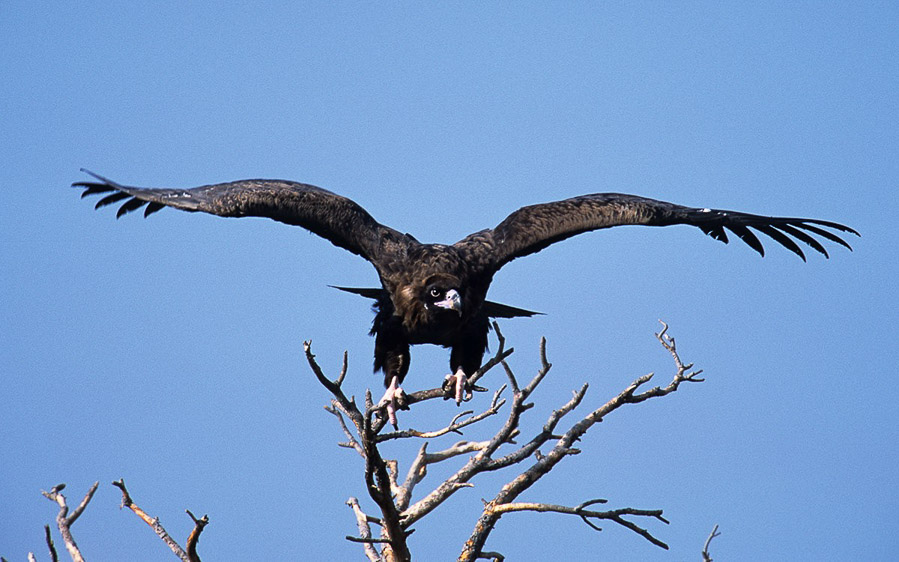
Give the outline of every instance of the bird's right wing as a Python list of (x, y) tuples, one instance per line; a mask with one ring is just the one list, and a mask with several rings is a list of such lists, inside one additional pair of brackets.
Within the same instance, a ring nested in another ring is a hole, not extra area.
[(330, 241), (335, 245), (361, 256), (376, 265), (403, 250), (408, 242), (402, 234), (377, 222), (370, 214), (352, 200), (315, 186), (283, 180), (244, 180), (185, 189), (141, 188), (121, 185), (87, 170), (82, 170), (99, 180), (95, 182), (75, 182), (72, 187), (84, 188), (82, 197), (98, 194), (107, 194), (97, 202), (96, 208), (124, 201), (117, 213), (117, 218), (145, 206), (145, 217), (167, 206), (190, 212), (202, 212), (225, 217), (266, 217), (286, 224), (300, 226)]
[(827, 257), (827, 250), (812, 234), (851, 249), (848, 243), (826, 228), (857, 235), (854, 229), (838, 223), (814, 219), (764, 216), (734, 211), (704, 208), (695, 208), (633, 195), (614, 193), (598, 193), (524, 207), (512, 213), (495, 228), (475, 233), (456, 243), (456, 247), (465, 254), (470, 263), (486, 271), (495, 271), (511, 260), (537, 252), (554, 243), (588, 231), (625, 225), (665, 226), (683, 224), (697, 227), (712, 238), (727, 243), (729, 230), (764, 257), (764, 249), (761, 242), (751, 229), (761, 232), (805, 260), (805, 255), (793, 238), (802, 242)]

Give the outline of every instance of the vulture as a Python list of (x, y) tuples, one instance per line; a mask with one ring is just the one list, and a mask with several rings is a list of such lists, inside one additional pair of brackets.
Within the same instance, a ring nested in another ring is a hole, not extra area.
[(834, 222), (814, 219), (763, 216), (734, 211), (689, 207), (633, 195), (614, 193), (596, 193), (518, 208), (494, 228), (476, 232), (451, 245), (420, 243), (416, 238), (379, 223), (355, 201), (312, 185), (282, 180), (252, 179), (187, 188), (142, 188), (123, 185), (83, 169), (97, 181), (80, 181), (71, 185), (83, 189), (82, 197), (103, 194), (95, 209), (120, 202), (117, 218), (143, 207), (145, 217), (167, 207), (228, 217), (266, 217), (285, 224), (299, 226), (371, 262), (380, 278), (381, 288), (336, 287), (375, 300), (375, 316), (371, 333), (375, 337), (374, 370), (383, 372), (386, 391), (379, 405), (386, 410), (391, 423), (396, 424), (396, 408), (403, 403), (401, 384), (410, 367), (410, 345), (429, 343), (450, 348), (450, 372), (444, 385), (459, 403), (468, 390), (467, 378), (479, 368), (486, 349), (490, 317), (532, 316), (537, 313), (486, 300), (493, 276), (508, 262), (537, 252), (554, 243), (585, 232), (623, 225), (665, 226), (682, 224), (693, 226), (717, 240), (728, 243), (728, 230), (764, 257), (764, 248), (756, 232), (762, 233), (806, 261), (798, 240), (828, 258), (824, 240), (852, 249), (837, 232), (859, 235), (853, 228)]

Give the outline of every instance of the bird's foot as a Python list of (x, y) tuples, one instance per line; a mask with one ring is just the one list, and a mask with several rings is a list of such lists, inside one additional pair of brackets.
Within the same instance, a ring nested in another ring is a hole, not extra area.
[(403, 389), (399, 385), (397, 377), (392, 377), (390, 385), (386, 389), (385, 393), (377, 405), (377, 408), (385, 410), (387, 415), (388, 420), (395, 429), (398, 429), (398, 423), (396, 413), (398, 409), (406, 410), (410, 409), (406, 403), (406, 395)]
[(452, 389), (452, 394), (458, 406), (463, 400), (467, 401), (472, 398), (472, 389), (468, 382), (468, 378), (460, 367), (455, 373), (446, 375), (442, 388), (448, 396)]

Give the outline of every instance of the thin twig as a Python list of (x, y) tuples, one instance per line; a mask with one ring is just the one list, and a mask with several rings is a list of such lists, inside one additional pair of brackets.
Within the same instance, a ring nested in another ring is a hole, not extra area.
[[(407, 438), (419, 438), (430, 439), (442, 436), (452, 432), (462, 435), (461, 429), (479, 422), (484, 419), (498, 413), (501, 407), (505, 404), (505, 400), (499, 398), (506, 386), (504, 384), (500, 389), (495, 392), (491, 404), (487, 410), (476, 415), (472, 415), (473, 411), (469, 410), (461, 412), (455, 415), (448, 425), (441, 429), (424, 432), (412, 429), (395, 431), (378, 435), (376, 439), (380, 442), (396, 439)], [(466, 416), (470, 416), (460, 421), (458, 420)]]
[(347, 437), (348, 441), (339, 443), (337, 444), (342, 447), (354, 449), (358, 454), (364, 458), (364, 452), (363, 448), (349, 429), (344, 420), (343, 415), (350, 417), (349, 413), (343, 412), (342, 407), (338, 401), (333, 399), (330, 406), (326, 406), (324, 409), (336, 417), (342, 430)]
[(58, 562), (58, 554), (55, 547), (54, 542), (53, 542), (49, 525), (44, 525), (45, 533), (45, 538), (51, 557), (52, 562)]
[(719, 526), (716, 524), (708, 537), (705, 542), (704, 547), (702, 551), (702, 558), (703, 562), (714, 562), (709, 552), (709, 547), (712, 540), (716, 537), (722, 535), (718, 530)]
[(315, 357), (311, 350), (311, 341), (307, 341), (303, 344), (307, 361), (319, 382), (333, 395), (341, 407), (341, 409), (353, 422), (361, 431), (362, 420), (362, 416), (352, 399), (346, 397), (341, 388), (347, 369), (347, 356), (344, 352), (344, 359), (341, 372), (335, 381), (329, 380), (324, 374), (321, 368), (315, 360)]
[(662, 510), (646, 510), (627, 508), (605, 511), (584, 510), (585, 505), (596, 503), (605, 503), (606, 500), (593, 500), (575, 507), (541, 503), (519, 502), (496, 505), (492, 507), (493, 512), (500, 515), (506, 513), (520, 511), (549, 512), (577, 515), (592, 528), (598, 531), (603, 530), (591, 522), (588, 518), (611, 520), (636, 532), (654, 544), (668, 550), (668, 545), (653, 536), (646, 530), (623, 518), (624, 515), (651, 517), (668, 524), (668, 522), (662, 515)]

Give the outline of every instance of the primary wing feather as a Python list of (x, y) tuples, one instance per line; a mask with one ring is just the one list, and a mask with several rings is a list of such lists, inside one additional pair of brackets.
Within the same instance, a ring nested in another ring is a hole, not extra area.
[(315, 186), (283, 180), (245, 180), (183, 189), (141, 188), (122, 185), (86, 170), (82, 170), (99, 180), (95, 182), (76, 182), (72, 186), (84, 189), (82, 197), (107, 193), (97, 204), (96, 209), (125, 200), (117, 212), (118, 217), (147, 205), (144, 215), (148, 216), (167, 206), (190, 212), (203, 212), (225, 217), (266, 217), (284, 223), (303, 227), (339, 246), (378, 264), (406, 244), (400, 233), (379, 223), (359, 205), (347, 198)]
[(537, 252), (554, 243), (584, 232), (623, 225), (667, 226), (677, 224), (686, 224), (700, 228), (704, 233), (724, 243), (728, 243), (728, 229), (764, 257), (764, 246), (751, 229), (763, 233), (805, 260), (803, 252), (791, 237), (803, 242), (826, 257), (827, 253), (822, 244), (810, 235), (815, 234), (851, 249), (848, 243), (835, 234), (820, 227), (858, 235), (856, 231), (842, 224), (814, 219), (763, 216), (725, 210), (693, 208), (633, 195), (613, 193), (602, 193), (581, 196), (559, 201), (524, 207), (512, 213), (495, 228), (476, 233), (459, 242), (457, 246), (468, 254), (473, 262), (495, 271), (511, 260)]

